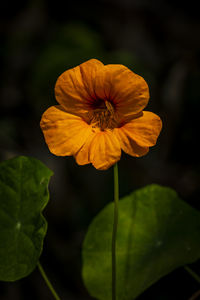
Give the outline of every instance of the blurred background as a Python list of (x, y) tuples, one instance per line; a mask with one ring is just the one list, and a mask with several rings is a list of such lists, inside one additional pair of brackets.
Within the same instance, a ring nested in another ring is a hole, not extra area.
[[(110, 63), (124, 64), (136, 73), (144, 77), (149, 86), (151, 97), (147, 109), (158, 114), (163, 119), (163, 129), (156, 146), (152, 148), (147, 156), (138, 159), (123, 155), (119, 163), (120, 179), (120, 195), (123, 196), (147, 184), (156, 183), (174, 188), (183, 200), (200, 210), (199, 197), (200, 190), (199, 139), (200, 86), (200, 41), (199, 37), (200, 27), (198, 2), (184, 2), (159, 0), (126, 0), (66, 1), (63, 5), (61, 1), (29, 0), (11, 2), (7, 0), (0, 3), (0, 39), (1, 43), (0, 54), (1, 70), (0, 93), (0, 161), (20, 155), (32, 156), (39, 159), (55, 172), (50, 183), (50, 201), (44, 212), (49, 224), (41, 261), (49, 277), (63, 300), (86, 300), (93, 299), (88, 295), (81, 278), (81, 246), (89, 224), (95, 215), (109, 202), (113, 200), (113, 173), (112, 168), (106, 171), (98, 171), (91, 166), (78, 166), (72, 157), (63, 158), (52, 155), (46, 146), (39, 124), (42, 113), (50, 106), (55, 105), (54, 88), (56, 79), (62, 72), (91, 58), (97, 58), (105, 64)], [(139, 300), (151, 299), (158, 300), (189, 299), (200, 287), (183, 269), (179, 269), (160, 280), (140, 296)], [(49, 300), (53, 299), (37, 269), (29, 277), (14, 283), (0, 282), (0, 300), (43, 299)], [(200, 268), (198, 261), (193, 267), (198, 272)]]

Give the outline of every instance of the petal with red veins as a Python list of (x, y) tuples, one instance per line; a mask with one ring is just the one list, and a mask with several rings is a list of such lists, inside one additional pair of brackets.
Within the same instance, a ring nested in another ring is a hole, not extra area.
[(90, 109), (93, 102), (94, 91), (93, 84), (96, 76), (99, 71), (104, 65), (99, 61), (95, 59), (90, 59), (92, 60), (87, 61), (76, 67), (68, 70), (61, 74), (57, 80), (55, 87), (55, 93), (56, 99), (61, 106), (66, 110), (66, 112), (74, 114), (83, 117), (87, 118), (87, 114)]
[(148, 102), (149, 98), (149, 91), (148, 86), (145, 80), (140, 76), (136, 74), (123, 65), (106, 65), (99, 70), (95, 79), (95, 92), (97, 96), (101, 99), (105, 99), (110, 100), (113, 104), (115, 108), (116, 113), (122, 121), (129, 120), (133, 118), (144, 109)]

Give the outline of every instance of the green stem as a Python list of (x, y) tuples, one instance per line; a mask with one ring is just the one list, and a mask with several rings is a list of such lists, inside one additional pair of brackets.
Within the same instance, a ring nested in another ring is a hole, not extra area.
[(195, 273), (190, 267), (186, 266), (184, 266), (184, 269), (199, 283), (200, 283), (200, 276)]
[(118, 167), (117, 162), (114, 166), (114, 219), (113, 223), (112, 242), (112, 300), (116, 300), (116, 240), (117, 234), (118, 216), (118, 211), (119, 193), (119, 188), (118, 171)]
[(40, 263), (39, 261), (38, 263), (38, 268), (40, 272), (48, 287), (52, 294), (56, 300), (61, 300), (59, 296), (57, 294), (52, 285), (45, 272), (43, 268)]

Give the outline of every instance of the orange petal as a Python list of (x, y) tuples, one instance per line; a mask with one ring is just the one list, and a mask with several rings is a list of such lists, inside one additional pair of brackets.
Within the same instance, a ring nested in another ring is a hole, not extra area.
[(139, 157), (143, 156), (148, 153), (149, 149), (149, 147), (142, 147), (137, 144), (127, 133), (125, 129), (124, 131), (124, 125), (123, 127), (114, 129), (114, 133), (118, 139), (120, 143), (120, 145), (123, 151), (128, 154), (135, 157)]
[(66, 112), (74, 114), (79, 116), (83, 116), (87, 117), (88, 109), (89, 111), (92, 98), (91, 98), (94, 94), (94, 90), (93, 85), (94, 79), (98, 70), (104, 66), (101, 62), (95, 59), (90, 59), (92, 60), (87, 61), (76, 67), (68, 70), (61, 74), (58, 79), (55, 86), (55, 95), (57, 100), (59, 104), (63, 106)]
[(114, 135), (112, 131), (108, 130), (106, 131), (99, 131), (95, 136), (91, 143), (90, 147), (89, 154), (90, 161), (96, 169), (105, 170), (112, 166), (114, 164), (120, 159), (121, 155), (121, 150), (119, 142), (115, 135)]
[(42, 116), (40, 124), (42, 130), (44, 135), (45, 139), (50, 151), (54, 154), (59, 156), (63, 156), (74, 155), (82, 147), (89, 136), (93, 134), (92, 129), (88, 124), (79, 117), (65, 112), (63, 108), (59, 105), (57, 106), (53, 106), (46, 110)]
[(126, 67), (122, 65), (107, 65), (100, 69), (95, 80), (95, 92), (98, 97), (102, 99), (110, 99), (115, 104), (116, 110), (121, 119), (130, 119), (142, 111), (147, 104), (149, 99), (149, 91), (148, 86), (144, 79), (130, 70)]
[(91, 163), (90, 158), (90, 151), (91, 143), (94, 138), (95, 134), (95, 132), (92, 132), (87, 139), (84, 144), (81, 148), (75, 155), (75, 157), (77, 164), (82, 165), (88, 164)]
[(147, 153), (148, 151), (148, 147), (155, 145), (158, 137), (160, 133), (162, 126), (162, 122), (160, 118), (155, 114), (151, 112), (145, 111), (144, 111), (142, 116), (135, 119), (134, 119), (120, 128), (116, 129), (115, 128), (115, 132), (118, 136), (118, 138), (121, 138), (121, 143), (123, 144), (122, 148), (126, 153), (128, 148), (130, 153), (131, 144), (127, 144), (129, 140), (132, 140), (133, 146), (133, 148), (135, 143), (137, 146), (137, 150), (135, 147), (133, 150), (133, 154), (134, 152), (138, 155), (131, 154), (131, 155), (136, 156), (141, 156)]

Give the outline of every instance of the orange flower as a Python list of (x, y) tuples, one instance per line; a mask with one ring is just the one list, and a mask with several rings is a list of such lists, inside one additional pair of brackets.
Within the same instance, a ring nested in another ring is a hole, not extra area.
[(149, 100), (149, 93), (148, 86), (144, 79), (131, 71), (126, 67), (122, 65), (104, 65), (99, 61), (94, 58), (76, 67), (66, 71), (58, 78), (55, 88), (55, 95), (59, 105), (53, 106), (46, 110), (43, 115), (40, 123), (47, 145), (52, 153), (59, 156), (68, 156), (73, 155), (79, 165), (84, 165), (90, 163), (96, 168), (102, 170), (107, 169), (119, 160), (121, 156), (121, 149), (128, 154), (132, 156), (139, 157), (145, 155), (149, 151), (149, 147), (155, 145), (162, 126), (162, 122), (158, 116), (151, 112), (143, 111)]

